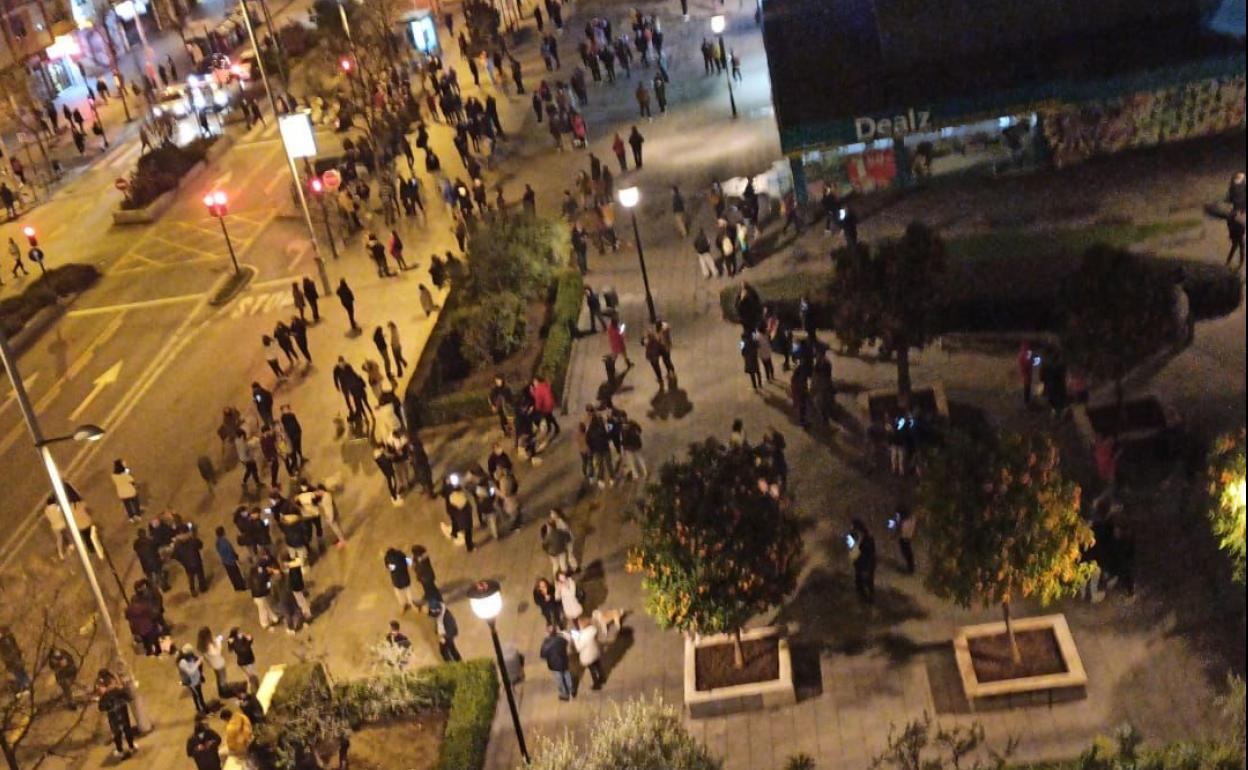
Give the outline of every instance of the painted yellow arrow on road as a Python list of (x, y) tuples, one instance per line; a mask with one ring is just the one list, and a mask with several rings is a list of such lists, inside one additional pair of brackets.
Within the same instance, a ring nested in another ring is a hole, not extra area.
[(69, 417), (70, 421), (74, 421), (86, 408), (104, 388), (117, 382), (122, 365), (122, 361), (118, 360), (115, 364), (95, 379), (93, 388), (89, 393), (71, 413)]

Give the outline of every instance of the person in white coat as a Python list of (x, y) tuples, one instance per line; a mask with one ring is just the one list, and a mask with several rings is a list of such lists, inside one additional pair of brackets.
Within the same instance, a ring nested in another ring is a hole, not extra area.
[(126, 513), (128, 520), (132, 522), (138, 522), (141, 517), (141, 507), (135, 480), (130, 470), (121, 459), (115, 459), (111, 478), (118, 496)]
[(599, 643), (597, 626), (587, 618), (581, 617), (569, 633), (580, 663), (590, 674), (593, 690), (600, 690), (605, 680), (605, 676), (601, 667), (601, 647)]
[(560, 603), (563, 609), (565, 617), (569, 623), (573, 623), (584, 614), (581, 598), (577, 596), (579, 591), (576, 582), (566, 573), (561, 572), (556, 575), (555, 597)]

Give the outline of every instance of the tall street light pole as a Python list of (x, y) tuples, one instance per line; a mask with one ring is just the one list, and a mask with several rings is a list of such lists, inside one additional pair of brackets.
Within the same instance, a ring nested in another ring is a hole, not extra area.
[(718, 42), (720, 62), (724, 64), (724, 70), (727, 77), (728, 91), (730, 102), (731, 114), (734, 119), (738, 117), (738, 112), (733, 91), (731, 67), (728, 58), (723, 35), (726, 25), (726, 21), (724, 15), (716, 15), (711, 18), (712, 32), (718, 36)]
[[(302, 183), (284, 132), (279, 132), (288, 162), (288, 167), (299, 204), (304, 217), (323, 290), (327, 293), (331, 290), (325, 263), (319, 248)], [(249, 11), (245, 6), (243, 16), (257, 66), (260, 72), (263, 85), (271, 107), (275, 121), (281, 122), (281, 117), (278, 112), (275, 98), (270, 86), (267, 73), (252, 24)], [(279, 64), (284, 54), (280, 46), (277, 50)], [(270, 22), (270, 34), (275, 33)]]
[(472, 610), (479, 618), (485, 620), (490, 630), (498, 668), (507, 699), (520, 752), (526, 764), (531, 761), (524, 736), (510, 678), (507, 672), (501, 645), (495, 626), (496, 619), (502, 608), (501, 585), (495, 580), (482, 580), (474, 584), (467, 592)]
[(108, 606), (76, 522), (72, 513), (72, 505), (50, 448), (51, 444), (67, 440), (86, 441), (98, 440), (105, 433), (101, 428), (91, 425), (82, 426), (69, 435), (45, 438), (19, 372), (16, 359), (9, 346), (7, 337), (0, 330), (0, 360), (11, 381), (15, 398), (53, 488), (54, 495), (66, 522), (66, 530), (70, 536), (94, 599), (97, 611), (111, 643), (115, 666), (132, 699), (136, 720), (140, 733), (150, 732), (152, 726), (113, 623)]
[(646, 303), (651, 324), (657, 323), (657, 316), (648, 278), (648, 274), (635, 209), (641, 196), (636, 186), (619, 189), (618, 194), (619, 202), (630, 211), (636, 247), (644, 289)]

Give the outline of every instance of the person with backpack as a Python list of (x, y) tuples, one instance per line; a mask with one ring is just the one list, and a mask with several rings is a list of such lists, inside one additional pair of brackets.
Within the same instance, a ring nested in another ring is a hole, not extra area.
[(621, 467), (628, 475), (631, 480), (638, 480), (648, 477), (648, 469), (644, 459), (641, 455), (642, 445), (642, 430), (640, 426), (635, 420), (625, 417), (621, 430)]
[(259, 685), (259, 678), (255, 663), (255, 656), (253, 647), (254, 641), (250, 635), (243, 632), (235, 626), (230, 631), (227, 637), (227, 649), (235, 654), (238, 667), (244, 672), (247, 677), (251, 693), (255, 692)]
[(556, 684), (559, 700), (567, 701), (576, 696), (575, 683), (570, 672), (570, 658), (568, 650), (568, 639), (553, 625), (549, 623), (546, 627), (547, 634), (540, 647), (540, 655), (551, 672)]

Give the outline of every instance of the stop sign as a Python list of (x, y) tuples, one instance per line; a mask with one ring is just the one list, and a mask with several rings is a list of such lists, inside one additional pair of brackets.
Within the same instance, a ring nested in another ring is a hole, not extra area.
[(326, 189), (330, 191), (335, 191), (340, 187), (342, 180), (340, 172), (335, 169), (329, 169), (322, 174), (322, 180)]
[(114, 184), (117, 189), (124, 192), (128, 189), (129, 185), (128, 181), (124, 178), (120, 177), (116, 179)]

